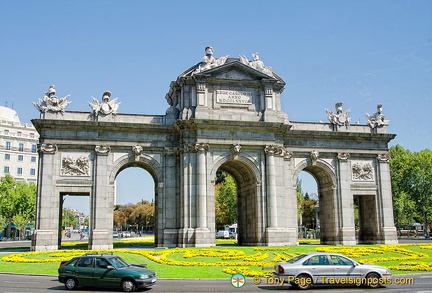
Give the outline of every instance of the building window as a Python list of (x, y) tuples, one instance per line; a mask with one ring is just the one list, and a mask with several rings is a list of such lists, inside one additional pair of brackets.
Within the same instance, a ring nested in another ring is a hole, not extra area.
[(18, 175), (22, 175), (23, 169), (21, 168), (17, 168), (17, 173)]
[(5, 129), (4, 132), (5, 135), (9, 135), (9, 130)]
[(24, 151), (24, 144), (23, 143), (19, 143), (18, 151)]
[(34, 169), (30, 169), (30, 175), (34, 175), (37, 173), (35, 171), (37, 170)]
[(36, 157), (34, 156), (31, 157), (31, 162), (36, 162)]
[(23, 155), (18, 155), (18, 161), (23, 161)]
[(33, 133), (31, 133), (29, 134), (30, 138), (34, 138), (35, 136), (35, 134)]
[(33, 144), (31, 150), (31, 152), (36, 153), (37, 151), (37, 145)]
[(5, 146), (6, 150), (10, 150), (11, 148), (11, 142), (7, 141), (6, 140), (6, 145)]
[(21, 137), (22, 136), (22, 132), (20, 131), (18, 131), (17, 134), (17, 136)]
[(6, 173), (4, 174), (9, 173), (9, 167), (5, 166), (4, 169), (4, 173)]
[(6, 160), (10, 160), (10, 154), (5, 154), (4, 159)]

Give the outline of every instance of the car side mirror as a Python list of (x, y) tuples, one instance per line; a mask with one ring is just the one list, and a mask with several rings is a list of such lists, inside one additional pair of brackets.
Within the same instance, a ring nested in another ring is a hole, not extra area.
[(109, 265), (105, 267), (109, 270), (113, 270), (115, 268), (113, 266)]

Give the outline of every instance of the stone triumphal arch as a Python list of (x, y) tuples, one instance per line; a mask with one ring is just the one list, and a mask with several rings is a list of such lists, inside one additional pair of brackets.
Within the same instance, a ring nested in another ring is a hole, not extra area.
[(57, 98), (55, 86), (51, 86), (45, 96), (34, 104), (41, 113), (40, 118), (32, 121), (40, 134), (38, 188), (36, 229), (32, 241), (32, 250), (57, 250), (60, 244), (60, 227), (62, 203), (64, 195), (84, 195), (90, 197), (89, 249), (112, 249), (113, 210), (115, 195), (115, 177), (126, 167), (140, 167), (148, 171), (155, 181), (156, 222), (155, 242), (158, 247), (203, 247), (215, 245), (215, 202), (214, 179), (217, 171), (226, 171), (235, 178), (238, 194), (238, 209), (239, 245), (296, 245), (298, 232), (296, 190), (297, 175), (304, 169), (317, 179), (322, 243), (329, 244), (351, 245), (357, 243), (354, 221), (354, 199), (358, 200), (361, 224), (358, 239), (358, 243), (397, 243), (393, 220), (391, 187), (389, 167), (388, 143), (395, 135), (387, 133), (388, 121), (383, 118), (381, 104), (375, 114), (367, 115), (368, 125), (350, 124), (349, 111), (343, 111), (341, 103), (336, 104), (336, 112), (327, 110), (329, 123), (292, 122), (281, 109), (281, 94), (286, 83), (254, 54), (252, 62), (245, 58), (214, 57), (212, 48), (208, 47), (203, 61), (191, 67), (179, 75), (176, 81), (171, 82), (170, 89), (165, 98), (169, 105), (165, 115), (118, 114), (119, 103), (106, 91), (100, 101), (93, 98), (90, 111), (66, 111), (70, 97)]

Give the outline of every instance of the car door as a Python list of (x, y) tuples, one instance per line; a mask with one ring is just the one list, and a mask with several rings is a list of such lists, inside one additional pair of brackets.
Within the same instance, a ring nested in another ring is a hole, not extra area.
[(78, 281), (81, 286), (88, 286), (93, 285), (92, 280), (93, 270), (93, 262), (94, 258), (92, 257), (83, 257), (79, 259), (75, 268), (74, 274)]
[(333, 274), (335, 278), (356, 277), (361, 277), (361, 270), (356, 267), (354, 262), (349, 259), (342, 256), (336, 255), (331, 255), (330, 258), (333, 265)]
[(115, 268), (108, 268), (108, 266), (112, 266), (112, 265), (107, 259), (99, 257), (95, 257), (95, 267), (93, 273), (92, 279), (93, 279), (94, 286), (105, 287), (116, 287), (120, 286), (120, 280), (117, 273)]
[(325, 278), (331, 277), (333, 274), (333, 267), (330, 263), (327, 255), (315, 255), (311, 257), (308, 260), (303, 263), (305, 269), (310, 272), (313, 276), (313, 281), (319, 283)]

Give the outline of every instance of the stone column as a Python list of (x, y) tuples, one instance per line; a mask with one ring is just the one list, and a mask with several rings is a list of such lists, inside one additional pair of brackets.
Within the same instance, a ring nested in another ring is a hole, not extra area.
[(197, 187), (196, 202), (197, 226), (195, 230), (195, 246), (200, 247), (206, 247), (214, 245), (214, 235), (212, 239), (210, 236), (210, 231), (207, 226), (207, 179), (206, 156), (206, 152), (209, 148), (209, 145), (205, 143), (198, 143), (194, 145), (197, 152), (196, 175), (197, 173)]
[(351, 182), (351, 176), (350, 163), (349, 161), (350, 157), (350, 153), (338, 153), (338, 169), (339, 185), (338, 192), (337, 209), (337, 213), (339, 216), (339, 226), (341, 230), (339, 234), (340, 236), (337, 244), (348, 245), (356, 245), (355, 231), (354, 210), (354, 201), (350, 186)]
[(198, 180), (197, 185), (197, 228), (207, 228), (207, 221), (206, 196), (207, 196), (206, 191), (206, 151), (209, 147), (208, 144), (202, 143), (197, 143), (195, 146), (197, 153), (197, 176)]
[(107, 168), (110, 165), (108, 161), (110, 149), (108, 146), (96, 146), (93, 162), (93, 172), (92, 176), (93, 184), (93, 188), (91, 196), (91, 202), (90, 221), (91, 225), (89, 233), (89, 249), (113, 249), (113, 244), (112, 232), (113, 226), (114, 190), (114, 186), (109, 184), (109, 176)]
[(192, 227), (196, 227), (196, 213), (195, 202), (193, 198), (196, 192), (196, 177), (193, 171), (193, 166), (196, 162), (195, 161), (195, 145), (188, 144), (184, 144), (182, 153), (181, 154), (181, 164), (180, 168), (181, 176), (180, 183), (181, 187), (180, 198), (180, 220), (179, 241), (181, 247), (187, 247), (194, 246), (194, 230)]
[(37, 193), (36, 212), (36, 228), (32, 238), (31, 251), (43, 251), (56, 250), (60, 248), (59, 238), (60, 216), (60, 211), (61, 205), (60, 200), (60, 194), (57, 195), (54, 182), (55, 180), (54, 176), (57, 156), (56, 157), (57, 146), (50, 144), (41, 144), (38, 149), (39, 153), (38, 191)]
[(282, 204), (278, 205), (278, 209), (282, 209), (282, 213), (281, 222), (278, 222), (279, 227), (286, 227), (286, 232), (285, 241), (284, 245), (298, 245), (298, 231), (297, 208), (297, 195), (296, 190), (294, 187), (293, 176), (292, 172), (294, 168), (294, 163), (292, 159), (293, 153), (284, 148), (282, 150), (284, 170), (284, 190), (282, 198)]
[(377, 157), (378, 164), (377, 165), (377, 177), (379, 189), (378, 191), (377, 206), (377, 214), (379, 218), (378, 222), (380, 223), (379, 229), (380, 229), (377, 243), (390, 244), (398, 244), (396, 227), (394, 225), (393, 208), (392, 197), (391, 182), (389, 160), (390, 162), (390, 156), (387, 154), (379, 154)]
[(277, 150), (276, 146), (265, 146), (265, 152), (267, 156), (266, 169), (267, 167), (267, 201), (268, 227), (273, 228), (278, 227), (277, 220), (277, 213), (276, 190), (276, 180), (275, 175), (276, 177), (275, 166), (275, 160), (274, 156)]
[(178, 207), (177, 180), (178, 180), (176, 166), (177, 168), (176, 160), (179, 152), (178, 148), (172, 147), (165, 147), (164, 152), (165, 156), (164, 165), (164, 188), (162, 197), (163, 199), (163, 213), (161, 216), (163, 222), (161, 227), (164, 231), (163, 242), (163, 247), (176, 247), (178, 240), (178, 221), (179, 217), (178, 212)]

